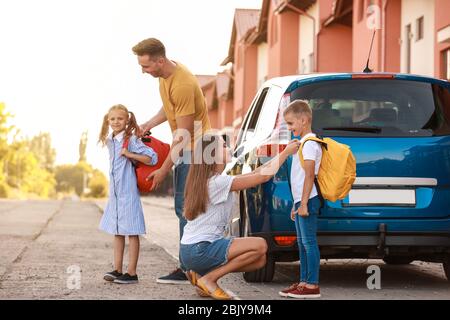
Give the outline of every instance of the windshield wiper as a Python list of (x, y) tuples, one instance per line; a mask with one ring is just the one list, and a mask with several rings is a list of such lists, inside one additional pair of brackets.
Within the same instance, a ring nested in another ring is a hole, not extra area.
[(378, 127), (374, 127), (372, 126), (370, 127), (329, 127), (323, 128), (323, 130), (330, 131), (345, 131), (358, 132), (377, 133), (381, 133), (382, 129), (383, 128)]

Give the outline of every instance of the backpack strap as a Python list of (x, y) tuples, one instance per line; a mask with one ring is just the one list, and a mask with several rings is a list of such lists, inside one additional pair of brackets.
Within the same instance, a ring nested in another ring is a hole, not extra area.
[[(292, 190), (291, 179), (291, 175), (292, 157), (294, 156), (290, 155), (287, 159), (286, 161), (287, 165), (287, 180), (289, 188), (289, 190)], [(292, 195), (292, 192), (289, 193)]]
[[(318, 137), (309, 137), (303, 141), (298, 151), (298, 153), (300, 161), (302, 168), (304, 168), (304, 164), (303, 153), (302, 155), (303, 148), (306, 142), (310, 141), (314, 141), (320, 144), (323, 148), (327, 149), (327, 144), (322, 138), (317, 136)], [(318, 182), (317, 176), (315, 176), (314, 180), (314, 184), (318, 193), (318, 194), (320, 201), (320, 207), (321, 209), (324, 205), (324, 200), (321, 192), (319, 183)]]
[[(320, 207), (319, 209), (324, 207), (324, 199), (321, 192), (320, 185), (319, 185), (317, 176), (315, 176), (314, 183), (316, 187), (317, 192), (319, 197), (320, 203)], [(319, 213), (320, 215), (320, 210)]]
[[(129, 138), (124, 138), (123, 145), (122, 143), (122, 148), (124, 148), (128, 150), (129, 150), (129, 146), (130, 138), (128, 137)], [(132, 163), (133, 167), (137, 167), (138, 164), (137, 161), (129, 159), (128, 160)]]
[(122, 148), (124, 148), (128, 150), (129, 144), (129, 138), (127, 137), (126, 139), (125, 137), (122, 145)]
[(305, 143), (309, 141), (314, 141), (320, 144), (326, 149), (327, 149), (327, 143), (322, 139), (318, 137), (309, 137), (303, 141), (298, 151), (298, 153), (300, 161), (302, 167), (304, 167), (304, 161), (302, 152), (304, 147)]

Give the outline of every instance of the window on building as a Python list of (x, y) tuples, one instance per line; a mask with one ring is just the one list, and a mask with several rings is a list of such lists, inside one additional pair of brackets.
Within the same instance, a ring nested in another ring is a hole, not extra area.
[(424, 18), (423, 16), (419, 18), (418, 18), (416, 22), (416, 41), (418, 41), (424, 38)]

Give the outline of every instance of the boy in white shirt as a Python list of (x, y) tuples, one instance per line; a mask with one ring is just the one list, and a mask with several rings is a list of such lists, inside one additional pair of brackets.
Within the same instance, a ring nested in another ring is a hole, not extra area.
[[(300, 281), (279, 292), (280, 296), (296, 298), (320, 298), (320, 293), (319, 282), (320, 254), (317, 241), (317, 226), (319, 210), (321, 205), (316, 187), (314, 181), (319, 170), (322, 156), (322, 149), (318, 142), (312, 141), (308, 141), (303, 145), (302, 154), (304, 161), (303, 167), (300, 161), (299, 154), (293, 154), (290, 180), (291, 182), (291, 190), (294, 202), (294, 207), (291, 213), (291, 219), (295, 222), (300, 260)], [(288, 105), (283, 114), (289, 130), (293, 132), (295, 136), (301, 136), (301, 144), (309, 137), (316, 137), (311, 128), (312, 122), (312, 111), (307, 101), (297, 100)]]

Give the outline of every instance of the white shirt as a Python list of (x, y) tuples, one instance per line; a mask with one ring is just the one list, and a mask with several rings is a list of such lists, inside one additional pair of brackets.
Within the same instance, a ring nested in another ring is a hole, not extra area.
[[(300, 160), (298, 153), (293, 156), (292, 160), (290, 180), (291, 182), (291, 190), (294, 201), (294, 203), (300, 202), (302, 198), (304, 185), (305, 175), (305, 171), (301, 165)], [(320, 144), (314, 141), (310, 141), (303, 145), (302, 153), (304, 160), (311, 160), (315, 161), (315, 175), (317, 175), (319, 171), (322, 155), (322, 149)], [(318, 195), (318, 193), (315, 185), (313, 185), (310, 195), (309, 199), (310, 199)], [(311, 133), (304, 136), (304, 137), (300, 140), (302, 144), (308, 137), (316, 137), (316, 134)]]
[(229, 222), (233, 205), (233, 192), (231, 192), (231, 187), (234, 177), (226, 175), (215, 175), (209, 179), (208, 186), (209, 202), (207, 206), (206, 212), (199, 215), (194, 220), (188, 221), (184, 228), (183, 236), (181, 240), (181, 244), (193, 244), (204, 241), (212, 242), (224, 237), (225, 229)]

